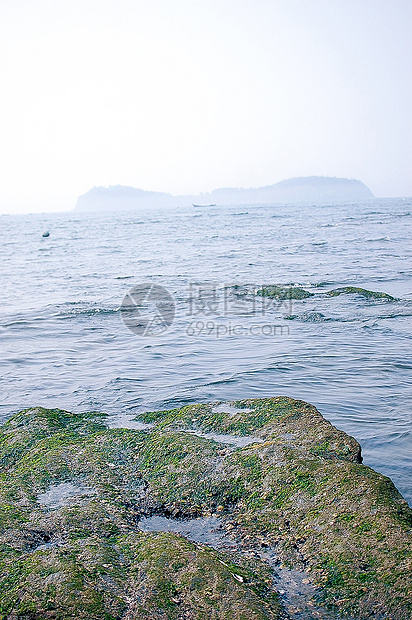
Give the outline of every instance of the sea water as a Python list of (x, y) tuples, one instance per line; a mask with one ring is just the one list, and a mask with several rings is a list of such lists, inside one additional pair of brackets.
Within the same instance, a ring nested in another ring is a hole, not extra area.
[[(1, 244), (0, 249), (1, 296), (0, 317), (0, 420), (4, 420), (23, 408), (34, 406), (55, 407), (75, 412), (98, 410), (113, 415), (113, 425), (136, 414), (201, 402), (219, 402), (284, 395), (310, 402), (332, 423), (355, 437), (361, 444), (365, 463), (390, 477), (412, 506), (411, 416), (412, 376), (411, 334), (412, 316), (412, 199), (378, 199), (360, 203), (320, 206), (255, 205), (88, 215), (79, 212), (0, 217)], [(315, 295), (301, 300), (269, 301), (252, 295), (263, 284), (298, 285)], [(149, 291), (140, 309), (134, 332), (125, 325), (122, 301), (133, 288)], [(327, 296), (327, 291), (341, 286), (354, 286), (387, 293), (399, 299), (391, 302), (354, 295)], [(157, 316), (150, 329), (142, 330), (150, 316)], [(168, 303), (153, 293), (164, 290)], [(41, 237), (46, 229), (51, 236)]]

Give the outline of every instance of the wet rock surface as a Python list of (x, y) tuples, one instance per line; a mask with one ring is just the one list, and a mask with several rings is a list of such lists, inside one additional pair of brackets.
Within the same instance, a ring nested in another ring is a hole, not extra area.
[[(222, 549), (236, 552), (235, 557), (240, 553), (249, 558), (258, 558), (269, 564), (274, 570), (272, 579), (284, 608), (290, 618), (316, 618), (326, 620), (334, 620), (338, 615), (317, 604), (318, 591), (313, 585), (306, 572), (287, 567), (279, 563), (275, 550), (264, 548), (252, 551), (245, 546), (242, 541), (237, 541), (225, 531), (223, 521), (215, 516), (184, 520), (173, 519), (156, 515), (149, 517), (144, 517), (139, 523), (139, 530), (146, 532), (172, 532), (179, 533), (189, 540), (210, 546), (215, 549)], [(233, 575), (241, 584), (245, 579), (240, 575)]]
[(72, 501), (77, 501), (81, 498), (85, 498), (95, 494), (95, 490), (83, 485), (76, 485), (70, 482), (64, 482), (57, 484), (51, 485), (46, 492), (38, 494), (37, 498), (37, 502), (47, 509), (56, 509), (68, 504)]
[(274, 299), (280, 300), (295, 299), (303, 299), (314, 296), (312, 295), (314, 294), (300, 287), (294, 286), (267, 285), (260, 288), (256, 291), (256, 294), (263, 297), (268, 297)]
[(344, 294), (348, 295), (352, 294), (359, 295), (365, 298), (370, 299), (390, 301), (395, 301), (394, 297), (388, 294), (383, 292), (372, 291), (363, 288), (351, 286), (345, 286), (337, 289), (333, 289), (327, 292), (327, 295), (334, 297)]
[[(96, 412), (74, 415), (64, 411), (36, 408), (20, 412), (3, 425), (0, 432), (0, 619), (26, 618), (161, 619), (339, 618), (344, 617), (406, 620), (412, 616), (412, 512), (389, 479), (362, 465), (359, 443), (327, 422), (313, 406), (285, 397), (194, 405), (168, 411), (148, 412), (138, 417), (136, 428), (121, 428), (120, 416), (113, 429), (108, 416)], [(220, 436), (255, 439), (247, 445), (219, 441)]]
[(372, 291), (361, 287), (353, 286), (345, 286), (325, 291), (319, 290), (309, 291), (299, 286), (292, 284), (287, 285), (269, 284), (263, 286), (257, 287), (251, 284), (238, 285), (227, 286), (227, 294), (248, 300), (252, 300), (255, 296), (264, 297), (278, 301), (295, 300), (303, 300), (314, 297), (316, 298), (324, 296), (329, 297), (335, 297), (343, 295), (356, 295), (369, 300), (382, 301), (400, 301), (386, 292)]
[(328, 283), (323, 283), (317, 286), (310, 286), (311, 291), (294, 284), (281, 285), (275, 284), (268, 284), (261, 286), (250, 284), (243, 284), (229, 285), (224, 288), (229, 307), (233, 306), (241, 310), (243, 316), (268, 316), (290, 321), (294, 320), (305, 323), (317, 323), (368, 320), (382, 315), (382, 305), (388, 305), (388, 318), (395, 316), (399, 313), (409, 315), (408, 300), (398, 299), (384, 292), (370, 290), (355, 286), (346, 286), (330, 289)]

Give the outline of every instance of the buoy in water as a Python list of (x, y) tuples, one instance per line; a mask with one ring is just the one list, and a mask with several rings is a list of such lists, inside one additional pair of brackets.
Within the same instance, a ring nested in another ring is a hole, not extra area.
[(50, 236), (50, 232), (49, 231), (45, 231), (42, 235), (42, 237), (48, 237)]

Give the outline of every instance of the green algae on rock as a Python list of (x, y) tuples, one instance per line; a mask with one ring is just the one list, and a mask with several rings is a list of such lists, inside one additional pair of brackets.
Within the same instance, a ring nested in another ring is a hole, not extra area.
[(281, 300), (298, 300), (307, 298), (313, 296), (313, 293), (309, 292), (304, 289), (300, 287), (294, 286), (288, 286), (268, 285), (260, 288), (256, 291), (256, 295), (263, 297), (267, 297), (272, 299)]
[[(390, 480), (361, 463), (359, 443), (327, 422), (313, 406), (285, 397), (236, 401), (227, 405), (203, 404), (144, 414), (138, 419), (155, 425), (151, 432), (107, 427), (107, 416), (98, 413), (78, 414), (39, 408), (26, 410), (14, 416), (0, 428), (0, 592), (0, 616), (2, 620), (51, 618), (126, 619), (279, 619), (285, 617), (264, 560), (245, 561), (244, 554), (224, 551), (189, 541), (179, 534), (140, 532), (138, 520), (153, 513), (182, 519), (217, 514), (243, 550), (273, 549), (285, 564), (306, 570), (318, 590), (319, 601), (360, 618), (410, 619), (412, 612), (412, 512)], [(256, 437), (256, 442), (239, 449), (193, 432)], [(64, 493), (53, 503), (46, 500), (59, 490)]]
[(332, 319), (327, 317), (323, 314), (319, 312), (313, 311), (308, 311), (303, 313), (300, 315), (288, 315), (284, 317), (287, 320), (293, 320), (297, 319), (303, 322), (315, 323), (331, 321)]
[(380, 299), (388, 301), (395, 301), (397, 299), (386, 293), (382, 292), (371, 291), (363, 288), (351, 286), (346, 286), (339, 288), (330, 290), (326, 294), (333, 297), (338, 296), (342, 294), (356, 294), (369, 299)]
[[(226, 295), (232, 295), (243, 300), (251, 304), (250, 308), (252, 312), (256, 311), (253, 305), (256, 296), (281, 302), (284, 301), (304, 301), (314, 297), (315, 302), (318, 298), (335, 297), (342, 295), (357, 295), (369, 300), (396, 301), (400, 300), (384, 292), (372, 291), (360, 287), (350, 286), (346, 286), (330, 290), (323, 293), (318, 291), (314, 292), (309, 291), (299, 286), (291, 285), (276, 285), (274, 284), (258, 286), (250, 284), (238, 284), (225, 287)], [(289, 314), (285, 319), (294, 319), (298, 318), (304, 321), (321, 321), (330, 320), (315, 309), (316, 310), (308, 310), (301, 315)]]

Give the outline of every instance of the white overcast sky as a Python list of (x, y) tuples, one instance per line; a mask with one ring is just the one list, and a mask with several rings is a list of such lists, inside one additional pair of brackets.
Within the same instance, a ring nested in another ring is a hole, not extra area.
[(378, 196), (412, 196), (412, 0), (0, 0), (0, 212), (60, 210), (73, 208), (78, 196), (93, 186), (123, 184), (145, 189), (181, 193), (196, 193), (224, 186), (250, 187), (271, 184), (288, 177), (312, 175), (338, 176), (361, 179)]

